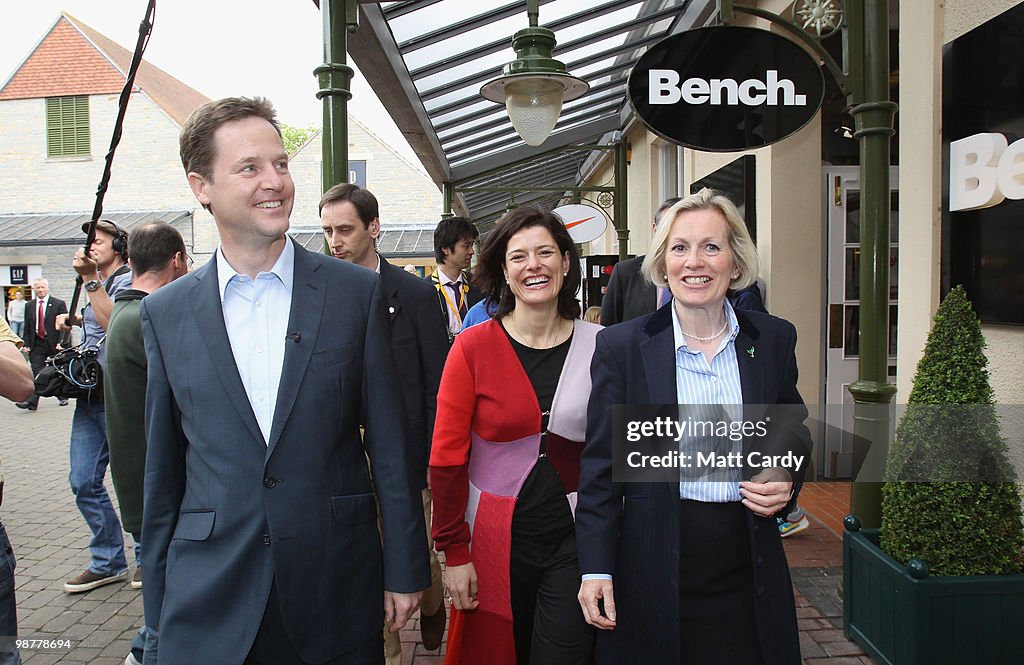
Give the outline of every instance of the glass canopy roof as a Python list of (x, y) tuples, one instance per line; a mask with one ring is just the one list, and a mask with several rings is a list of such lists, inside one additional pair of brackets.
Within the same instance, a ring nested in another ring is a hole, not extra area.
[(395, 2), (360, 3), (359, 29), (348, 37), (348, 53), (375, 90), (435, 182), (456, 184), (457, 205), (485, 230), (504, 211), (511, 198), (507, 192), (479, 191), (479, 187), (510, 187), (519, 189), (514, 202), (553, 206), (566, 197), (564, 192), (531, 192), (530, 187), (574, 186), (587, 174), (587, 169), (601, 156), (591, 151), (565, 151), (566, 146), (609, 143), (613, 133), (629, 126), (633, 115), (626, 99), (626, 81), (631, 68), (648, 47), (671, 34), (707, 23), (715, 8), (715, 0), (539, 0), (540, 25), (553, 31), (558, 42), (553, 56), (565, 63), (570, 74), (588, 81), (591, 90), (581, 98), (565, 104), (553, 134), (538, 148), (527, 146), (514, 131), (504, 107), (480, 97), (480, 86), (501, 74), (502, 66), (516, 58), (511, 43), (514, 32), (528, 26), (526, 0), (505, 3), (500, 0), (407, 0)]

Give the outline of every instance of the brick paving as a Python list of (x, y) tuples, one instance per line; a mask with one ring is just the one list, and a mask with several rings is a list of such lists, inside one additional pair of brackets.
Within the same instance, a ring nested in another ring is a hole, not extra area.
[(805, 483), (800, 496), (800, 504), (810, 519), (810, 527), (783, 540), (794, 584), (802, 655), (805, 665), (874, 665), (872, 661), (859, 646), (844, 637), (843, 626), (841, 589), (842, 583), (842, 561), (841, 520), (849, 511), (850, 484), (841, 482)]
[[(67, 595), (60, 590), (64, 581), (87, 567), (89, 532), (74, 503), (68, 484), (68, 445), (73, 406), (59, 407), (54, 399), (43, 398), (37, 412), (25, 412), (0, 399), (0, 424), (3, 434), (0, 450), (6, 482), (1, 515), (6, 525), (18, 560), (16, 579), (20, 639), (71, 641), (71, 647), (30, 648), (21, 650), (25, 665), (122, 665), (131, 641), (142, 619), (141, 593), (130, 589), (127, 582), (109, 585), (84, 594)], [(849, 486), (836, 483), (808, 484), (802, 503), (812, 518), (812, 527), (784, 541), (794, 578), (801, 635), (801, 648), (805, 665), (871, 665), (860, 649), (843, 638), (841, 608), (838, 590), (841, 579), (840, 515), (848, 504)], [(429, 653), (419, 642), (418, 617), (401, 633), (404, 665), (442, 665), (445, 648)], [(108, 478), (108, 492), (114, 494)]]

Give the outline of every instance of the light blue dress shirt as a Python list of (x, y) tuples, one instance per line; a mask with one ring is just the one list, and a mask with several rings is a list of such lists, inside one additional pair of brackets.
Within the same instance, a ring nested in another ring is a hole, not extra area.
[[(743, 400), (739, 369), (734, 342), (740, 328), (732, 305), (726, 299), (723, 306), (728, 323), (728, 331), (723, 337), (710, 363), (702, 352), (690, 350), (683, 335), (676, 308), (672, 307), (676, 374), (677, 403), (687, 407), (679, 409), (681, 419), (703, 415), (709, 420), (741, 421), (743, 417)], [(742, 479), (742, 470), (738, 468), (716, 470), (713, 475), (706, 473), (707, 469), (697, 469), (703, 476), (696, 481), (680, 481), (680, 498), (713, 503), (740, 501), (739, 483)], [(708, 451), (705, 441), (684, 437), (680, 442), (680, 452), (688, 454), (695, 460), (694, 450)], [(742, 440), (731, 442), (731, 452), (742, 453)], [(693, 404), (715, 406), (708, 409), (694, 408)]]
[[(82, 349), (98, 348), (97, 360), (105, 369), (105, 346), (101, 343), (105, 339), (106, 331), (100, 324), (90, 303), (85, 306), (82, 317), (83, 327), (83, 334), (81, 342)], [(130, 270), (114, 278), (107, 293), (112, 302), (118, 293), (131, 287), (132, 276)], [(106, 278), (102, 280), (106, 284)]]
[(294, 248), (291, 241), (286, 241), (284, 249), (269, 272), (260, 272), (255, 280), (234, 270), (227, 261), (219, 247), (216, 253), (219, 291), (226, 330), (238, 372), (266, 444), (269, 442), (283, 366), (294, 276)]

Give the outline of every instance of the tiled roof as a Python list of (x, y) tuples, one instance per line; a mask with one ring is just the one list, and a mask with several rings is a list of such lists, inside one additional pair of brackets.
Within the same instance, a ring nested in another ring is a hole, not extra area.
[[(0, 246), (55, 245), (71, 245), (85, 241), (85, 236), (80, 226), (92, 218), (92, 212), (79, 212), (77, 213), (43, 213), (9, 214), (0, 215)], [(172, 209), (174, 210), (150, 210), (119, 212), (104, 212), (100, 218), (111, 220), (129, 232), (137, 225), (153, 221), (165, 221), (184, 232), (192, 217), (193, 210)], [(186, 237), (186, 243), (191, 235), (190, 229)]]
[(124, 86), (125, 74), (118, 71), (102, 53), (92, 46), (71, 23), (66, 15), (62, 15), (21, 66), (0, 91), (0, 100), (22, 99), (61, 96), (102, 94), (119, 92)]
[[(405, 225), (382, 229), (378, 241), (378, 250), (385, 258), (392, 257), (434, 257), (433, 232), (436, 225), (432, 223), (424, 225)], [(289, 233), (298, 243), (307, 249), (318, 252), (322, 250), (323, 236), (319, 230), (300, 229)]]
[[(121, 92), (131, 61), (133, 53), (63, 11), (56, 23), (0, 91), (0, 100), (35, 98), (55, 96), (105, 94)], [(194, 109), (210, 99), (158, 68), (143, 60), (136, 75), (135, 87), (142, 90), (178, 124), (182, 125)]]

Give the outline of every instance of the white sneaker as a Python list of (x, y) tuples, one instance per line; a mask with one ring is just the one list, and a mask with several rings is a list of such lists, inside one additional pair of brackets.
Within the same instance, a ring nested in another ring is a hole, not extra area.
[(136, 568), (130, 583), (130, 588), (138, 590), (142, 589), (143, 585), (141, 569), (140, 567), (136, 567)]
[(124, 665), (142, 665), (134, 656), (130, 651), (124, 662)]

